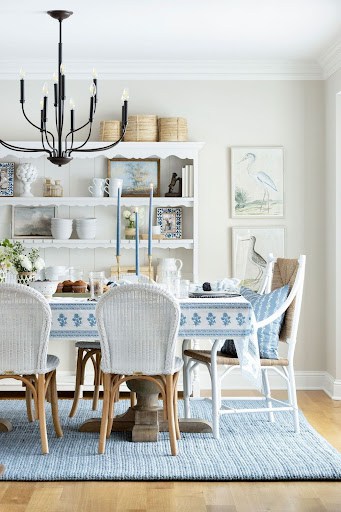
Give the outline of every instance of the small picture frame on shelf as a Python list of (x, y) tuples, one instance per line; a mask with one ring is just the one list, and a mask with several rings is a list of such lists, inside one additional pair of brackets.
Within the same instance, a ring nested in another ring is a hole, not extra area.
[(160, 227), (161, 233), (165, 238), (172, 239), (178, 239), (182, 238), (182, 207), (157, 207), (157, 223)]
[(150, 193), (150, 184), (153, 183), (153, 196), (160, 197), (160, 159), (155, 158), (141, 159), (135, 159), (115, 158), (108, 160), (108, 178), (118, 178), (123, 179), (122, 192), (122, 196), (129, 197), (148, 197)]
[(14, 195), (13, 191), (14, 179), (14, 162), (8, 163), (0, 163), (0, 196), (6, 196), (6, 197)]
[(12, 238), (52, 238), (51, 227), (51, 220), (55, 215), (55, 206), (31, 207), (14, 206), (12, 209)]

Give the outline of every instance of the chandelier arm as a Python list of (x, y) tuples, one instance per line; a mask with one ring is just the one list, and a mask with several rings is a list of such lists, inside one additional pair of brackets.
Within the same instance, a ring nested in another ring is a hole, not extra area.
[(30, 120), (26, 114), (24, 109), (24, 105), (22, 102), (22, 112), (25, 118), (28, 122), (30, 124), (34, 127), (40, 131), (41, 129), (41, 128), (32, 122)]
[(84, 143), (81, 144), (81, 145), (74, 149), (71, 148), (68, 152), (69, 156), (70, 156), (73, 151), (77, 151), (85, 145), (88, 141), (90, 139), (92, 127), (92, 122), (90, 122), (89, 132), (87, 137)]
[[(46, 130), (46, 126), (44, 131), (43, 129), (43, 131), (45, 135), (46, 141), (48, 145), (51, 149), (53, 152), (55, 149), (55, 140), (54, 136), (50, 131)], [(52, 146), (50, 143), (48, 139), (47, 133), (48, 134), (52, 137)]]
[[(49, 131), (46, 130), (46, 127), (45, 130), (45, 134), (47, 142), (49, 146), (52, 150), (54, 150), (55, 142), (53, 134)], [(24, 105), (22, 102), (22, 112), (24, 116), (24, 117), (28, 122), (30, 124), (34, 127), (41, 132), (41, 128), (32, 122), (25, 113)], [(52, 147), (48, 140), (46, 133), (47, 134), (51, 135), (53, 141), (53, 145)], [(44, 149), (45, 151), (47, 150), (45, 149)]]
[(83, 146), (81, 146), (70, 151), (69, 152), (70, 155), (73, 151), (78, 152), (76, 151), (83, 152), (95, 152), (107, 150), (112, 148), (116, 146), (117, 144), (121, 142), (125, 134), (125, 128), (120, 138), (112, 144), (107, 146), (97, 148), (87, 149), (78, 149)]
[(48, 153), (50, 157), (54, 154), (52, 152), (45, 147), (44, 137), (44, 133), (46, 138), (46, 129), (41, 131), (41, 139), (42, 145), (45, 151), (48, 152)]
[(87, 126), (90, 122), (91, 121), (87, 121), (87, 122), (83, 124), (83, 125), (76, 129), (72, 130), (70, 130), (67, 134), (65, 138), (65, 152), (69, 152), (70, 150), (67, 150), (66, 145), (67, 147), (67, 140), (70, 134), (71, 135), (72, 133), (72, 141), (71, 148), (69, 149), (72, 149), (73, 145), (73, 139), (74, 133), (82, 129)]
[(0, 144), (7, 148), (8, 149), (15, 151), (22, 152), (46, 152), (51, 155), (51, 152), (48, 150), (44, 148), (43, 149), (31, 148), (26, 148), (13, 145), (1, 140), (0, 138)]

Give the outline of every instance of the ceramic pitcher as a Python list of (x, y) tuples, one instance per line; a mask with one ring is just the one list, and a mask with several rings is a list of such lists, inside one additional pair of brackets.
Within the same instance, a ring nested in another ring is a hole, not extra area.
[(158, 261), (157, 271), (157, 275), (160, 279), (163, 275), (164, 276), (170, 275), (174, 273), (179, 274), (183, 265), (183, 264), (182, 260), (174, 258), (159, 258)]

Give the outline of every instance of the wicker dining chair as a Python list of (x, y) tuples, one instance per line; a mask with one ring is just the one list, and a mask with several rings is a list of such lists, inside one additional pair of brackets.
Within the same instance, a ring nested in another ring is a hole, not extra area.
[[(69, 417), (73, 417), (76, 413), (84, 384), (86, 367), (87, 363), (91, 361), (94, 371), (92, 407), (92, 410), (97, 410), (100, 390), (100, 388), (103, 383), (103, 376), (100, 368), (101, 358), (101, 349), (99, 341), (78, 340), (75, 344), (77, 351), (76, 376), (74, 397)], [(139, 277), (139, 282), (146, 283), (151, 282), (147, 276), (141, 275)], [(121, 279), (129, 280), (130, 274), (125, 273), (120, 276)], [(132, 404), (134, 406), (135, 394), (131, 393), (131, 398)]]
[[(303, 291), (306, 258), (303, 254), (297, 259), (287, 259), (279, 258), (273, 262), (273, 274), (271, 287), (272, 291), (289, 284), (289, 295), (279, 308), (265, 319), (256, 322), (255, 329), (260, 329), (270, 324), (284, 314), (284, 318), (279, 335), (279, 341), (287, 344), (287, 356), (283, 358), (273, 359), (260, 358), (262, 377), (263, 397), (228, 397), (229, 400), (266, 400), (266, 407), (246, 408), (228, 408), (221, 404), (221, 381), (234, 370), (240, 366), (238, 357), (229, 356), (220, 351), (194, 350), (185, 348), (183, 352), (184, 364), (184, 389), (185, 417), (190, 417), (191, 374), (198, 365), (202, 364), (208, 368), (211, 380), (212, 394), (212, 408), (213, 434), (215, 438), (219, 438), (219, 419), (222, 414), (258, 412), (262, 413), (267, 412), (270, 421), (274, 422), (274, 413), (286, 410), (292, 412), (295, 432), (300, 431), (294, 370), (294, 357)], [(274, 399), (271, 395), (268, 377), (268, 369), (273, 370), (286, 381), (288, 393), (288, 402)], [(218, 374), (218, 366), (224, 366), (224, 373)], [(276, 407), (272, 406), (276, 403)]]
[(180, 438), (177, 413), (177, 379), (183, 364), (181, 358), (176, 357), (175, 353), (180, 317), (180, 307), (174, 296), (156, 285), (144, 284), (122, 286), (112, 289), (99, 299), (96, 309), (96, 315), (102, 352), (101, 369), (104, 375), (104, 396), (99, 445), (99, 453), (105, 453), (106, 436), (109, 436), (112, 424), (114, 400), (114, 396), (121, 383), (134, 379), (140, 379), (154, 382), (159, 387), (163, 400), (164, 412), (168, 419), (170, 442), (172, 455), (177, 455), (177, 443), (176, 438)]
[(0, 308), (2, 316), (0, 334), (0, 379), (6, 379), (11, 378), (22, 381), (26, 388), (26, 401), (29, 420), (33, 420), (31, 401), (32, 396), (35, 406), (35, 419), (39, 419), (42, 450), (44, 454), (48, 453), (48, 443), (46, 427), (45, 404), (45, 398), (48, 391), (52, 410), (53, 424), (57, 437), (62, 437), (63, 433), (60, 425), (58, 413), (58, 401), (56, 381), (56, 369), (59, 363), (58, 357), (47, 354), (52, 315), (48, 301), (37, 291), (24, 285), (12, 284), (0, 284)]

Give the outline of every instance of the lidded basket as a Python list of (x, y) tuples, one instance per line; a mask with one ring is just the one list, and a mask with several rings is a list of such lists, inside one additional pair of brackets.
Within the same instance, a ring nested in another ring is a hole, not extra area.
[(187, 119), (180, 117), (171, 117), (167, 118), (159, 118), (158, 122), (159, 134), (159, 142), (176, 141), (187, 141), (187, 137), (188, 133), (187, 128)]
[(125, 142), (154, 142), (158, 141), (158, 132), (157, 115), (136, 115), (134, 116), (128, 116), (128, 124), (124, 139)]

